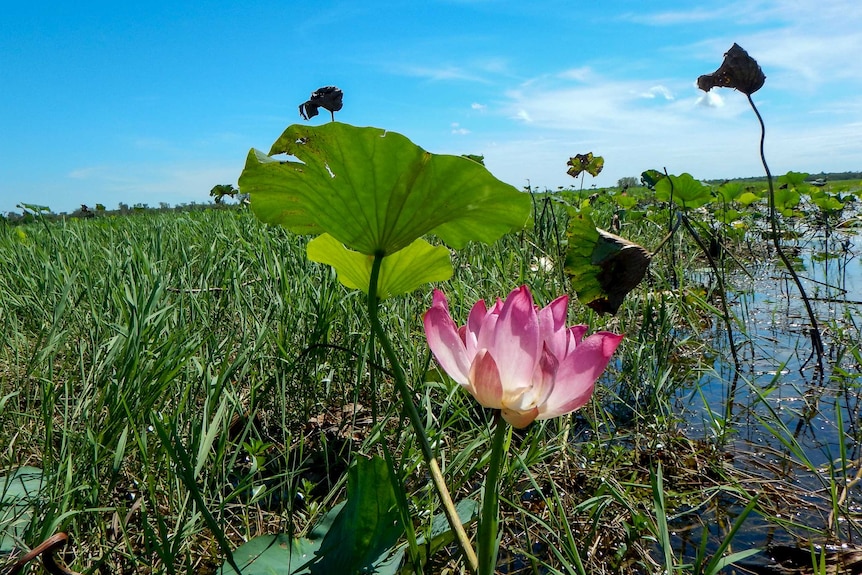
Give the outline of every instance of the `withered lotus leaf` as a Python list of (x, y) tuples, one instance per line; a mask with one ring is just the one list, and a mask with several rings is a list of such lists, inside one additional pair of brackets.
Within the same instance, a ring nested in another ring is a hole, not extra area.
[(567, 172), (570, 176), (577, 178), (581, 173), (585, 171), (595, 177), (602, 171), (604, 164), (604, 158), (600, 156), (594, 156), (592, 152), (584, 154), (577, 154), (568, 160), (567, 165), (570, 166)]
[(571, 214), (567, 231), (568, 243), (564, 269), (581, 303), (602, 314), (615, 314), (624, 300), (625, 296), (643, 280), (651, 260), (651, 253), (641, 246), (630, 241), (594, 226), (589, 210), (583, 209)]
[(604, 230), (596, 228), (599, 235), (593, 255), (594, 263), (602, 269), (597, 275), (597, 279), (606, 295), (586, 304), (591, 308), (599, 313), (606, 313), (615, 314), (618, 310), (627, 294), (640, 284), (645, 275), (651, 260), (651, 254), (641, 246)]
[(751, 95), (762, 87), (765, 81), (765, 76), (757, 62), (742, 48), (736, 43), (726, 52), (722, 65), (712, 74), (701, 75), (696, 82), (701, 90), (708, 91), (715, 87), (724, 87), (733, 88), (747, 95)]

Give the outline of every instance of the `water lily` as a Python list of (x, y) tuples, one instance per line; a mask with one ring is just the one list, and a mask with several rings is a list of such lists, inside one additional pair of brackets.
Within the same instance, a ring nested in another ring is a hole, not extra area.
[(601, 331), (584, 338), (588, 328), (584, 325), (565, 326), (568, 296), (561, 296), (542, 309), (534, 305), (532, 295), (525, 285), (511, 292), (504, 302), (499, 299), (489, 310), (483, 300), (478, 301), (470, 311), (466, 325), (457, 327), (449, 312), (447, 299), (441, 290), (434, 290), (433, 305), (423, 317), (428, 345), (441, 368), (468, 391), (482, 406), (500, 410), (503, 418), (514, 427), (523, 428), (535, 420), (547, 419), (570, 413), (585, 405), (592, 395), (596, 381), (606, 367), (623, 336)]

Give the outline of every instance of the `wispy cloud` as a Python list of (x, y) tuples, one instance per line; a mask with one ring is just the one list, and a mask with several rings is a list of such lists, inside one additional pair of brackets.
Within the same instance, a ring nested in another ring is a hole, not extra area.
[(660, 96), (666, 100), (674, 100), (674, 97), (671, 91), (666, 87), (662, 85), (656, 85), (658, 86), (653, 86), (644, 92), (640, 93), (640, 97), (648, 99), (654, 99), (658, 96)]
[(100, 166), (90, 166), (73, 169), (67, 173), (67, 177), (74, 180), (83, 180), (90, 179), (97, 176), (105, 171), (105, 168)]
[(562, 71), (558, 75), (559, 78), (579, 81), (586, 81), (594, 76), (593, 70), (587, 66), (582, 66), (584, 67), (573, 68)]
[(668, 26), (684, 24), (692, 24), (710, 21), (726, 17), (729, 7), (715, 9), (695, 8), (688, 10), (667, 11), (648, 13), (650, 12), (632, 12), (623, 14), (620, 18), (628, 21), (655, 26)]
[(390, 66), (390, 70), (396, 74), (427, 79), (433, 81), (450, 81), (455, 80), (472, 82), (487, 83), (489, 80), (472, 69), (468, 69), (464, 67), (451, 65), (435, 66), (424, 66), (404, 64)]
[[(693, 121), (697, 121), (698, 100), (702, 94), (688, 81), (680, 83), (676, 90), (662, 84), (618, 80), (605, 78), (586, 85), (555, 84), (546, 82), (530, 83), (507, 92), (500, 112), (507, 117), (549, 130), (585, 134), (649, 134), (654, 132), (683, 129)], [(740, 99), (735, 106), (726, 106), (721, 115), (726, 119), (744, 113), (744, 103)], [(675, 99), (673, 91), (680, 91), (682, 96)]]
[(451, 125), (451, 133), (459, 135), (466, 135), (470, 133), (470, 130), (464, 128), (457, 122), (453, 122)]

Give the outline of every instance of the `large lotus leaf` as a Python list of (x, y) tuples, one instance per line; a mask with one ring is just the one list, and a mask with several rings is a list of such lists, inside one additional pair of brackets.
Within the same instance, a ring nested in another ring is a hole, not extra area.
[(38, 468), (25, 466), (18, 468), (9, 475), (0, 477), (0, 554), (9, 554), (16, 548), (30, 523), (34, 507), (38, 502), (42, 486), (42, 471)]
[(809, 175), (808, 173), (789, 171), (787, 173), (778, 177), (778, 184), (785, 185), (792, 187), (798, 187), (804, 184)]
[(588, 211), (583, 210), (571, 214), (567, 231), (568, 245), (564, 268), (580, 301), (597, 312), (615, 314), (624, 300), (625, 296), (642, 281), (652, 257), (646, 249), (625, 239), (595, 227)]
[[(321, 542), (320, 538), (315, 539), (305, 538), (292, 538), (289, 534), (282, 533), (275, 535), (263, 535), (255, 537), (242, 545), (233, 552), (233, 558), (240, 567), (242, 575), (273, 575), (277, 574), (294, 575), (309, 574), (310, 564), (315, 558)], [(237, 572), (230, 566), (224, 563), (220, 571), (220, 575), (231, 575)]]
[[(527, 226), (531, 210), (531, 197), (498, 180), (477, 162), (459, 156), (430, 154), (400, 134), (372, 127), (362, 128), (336, 122), (319, 126), (293, 125), (287, 128), (267, 156), (256, 150), (251, 150), (239, 182), (242, 192), (250, 194), (252, 211), (262, 220), (304, 234), (328, 233), (349, 248), (368, 255), (379, 253), (388, 255), (406, 247), (419, 237), (432, 232), (449, 246), (459, 249), (469, 241), (493, 242), (504, 234)], [(281, 154), (294, 158), (277, 159), (272, 157)]]
[(312, 574), (353, 573), (363, 573), (380, 572), (377, 568), (381, 562), (392, 565), (392, 553), (398, 540), (404, 531), (386, 461), (380, 457), (366, 458), (359, 456), (348, 471), (347, 504), (332, 525), (322, 543), (320, 551), (321, 559), (312, 566)]
[(693, 209), (700, 207), (711, 202), (713, 198), (709, 187), (702, 184), (696, 180), (689, 173), (684, 173), (679, 176), (669, 176), (662, 179), (655, 183), (656, 198), (661, 201), (669, 201), (672, 193), (674, 202), (684, 208)]
[(774, 190), (774, 204), (776, 209), (784, 215), (791, 215), (801, 199), (800, 193), (791, 187), (785, 187)]
[(729, 209), (725, 210), (721, 209), (716, 209), (714, 212), (715, 219), (726, 224), (730, 224), (735, 221), (739, 220), (743, 214), (737, 210), (733, 209)]
[(741, 183), (737, 182), (726, 182), (718, 187), (716, 192), (719, 198), (720, 198), (727, 203), (731, 202), (739, 197), (743, 193), (744, 189)]
[(613, 197), (616, 204), (620, 207), (624, 209), (630, 209), (636, 206), (638, 202), (637, 198), (628, 195), (622, 194), (618, 194)]
[(746, 191), (739, 196), (737, 200), (740, 204), (747, 207), (753, 203), (759, 201), (762, 197), (750, 191)]
[[(293, 537), (284, 533), (273, 535), (263, 535), (253, 538), (233, 551), (233, 559), (240, 566), (242, 575), (267, 575), (271, 574), (306, 575), (310, 573), (311, 564), (318, 559), (318, 552), (324, 538), (347, 502), (343, 502), (336, 505), (326, 513), (307, 537)], [(234, 569), (225, 562), (220, 571), (220, 575), (230, 575), (235, 573)]]
[(665, 174), (654, 169), (650, 169), (645, 171), (641, 173), (641, 183), (646, 187), (650, 189), (655, 189), (656, 183), (665, 177)]
[[(337, 573), (373, 573), (395, 575), (405, 550), (395, 545), (404, 532), (386, 462), (380, 456), (369, 459), (358, 457), (348, 471), (347, 500), (331, 509), (306, 538), (292, 538), (286, 534), (259, 536), (239, 547), (233, 554), (234, 560), (240, 567), (243, 575), (283, 574), (288, 575), (319, 575)], [(229, 565), (223, 564), (219, 575), (228, 575), (234, 572)]]
[(817, 190), (810, 194), (811, 202), (825, 212), (837, 211), (840, 210), (844, 207), (844, 203), (834, 196), (822, 190)]
[[(420, 237), (407, 247), (393, 254), (383, 258), (378, 279), (377, 296), (382, 299), (409, 292), (426, 283), (449, 280), (453, 272), (448, 249), (442, 246), (433, 246)], [(310, 260), (330, 265), (337, 271), (339, 281), (349, 288), (368, 292), (373, 260), (372, 256), (349, 250), (329, 234), (323, 234), (308, 243), (307, 254)]]

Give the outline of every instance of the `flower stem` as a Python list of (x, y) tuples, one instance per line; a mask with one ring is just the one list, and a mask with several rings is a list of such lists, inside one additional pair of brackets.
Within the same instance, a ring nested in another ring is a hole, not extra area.
[(384, 255), (378, 252), (374, 257), (369, 284), (367, 303), (372, 330), (389, 360), (396, 386), (402, 398), (402, 402), (416, 434), (422, 453), (430, 472), (434, 486), (443, 505), (446, 516), (472, 572), (476, 572), (478, 568), (478, 559), (461, 522), (437, 461), (434, 455), (419, 413), (412, 399), (412, 395), (399, 359), (378, 317), (379, 300), (376, 296), (380, 269)]
[(491, 453), (488, 471), (486, 476), (482, 506), (482, 513), (478, 529), (479, 575), (494, 575), (498, 553), (497, 541), (499, 517), (499, 478), (507, 445), (508, 425), (500, 416), (499, 410), (497, 410), (494, 417), (495, 423), (492, 440)]
[(823, 344), (817, 320), (807, 295), (799, 277), (789, 259), (781, 248), (775, 204), (775, 197), (772, 176), (766, 160), (764, 151), (765, 143), (765, 123), (750, 94), (747, 94), (748, 101), (756, 116), (761, 127), (760, 150), (760, 155), (767, 177), (769, 196), (769, 209), (772, 241), (777, 253), (797, 286), (808, 314), (811, 325), (810, 332), (813, 350), (816, 354), (818, 363), (818, 371), (822, 379), (823, 372)]

